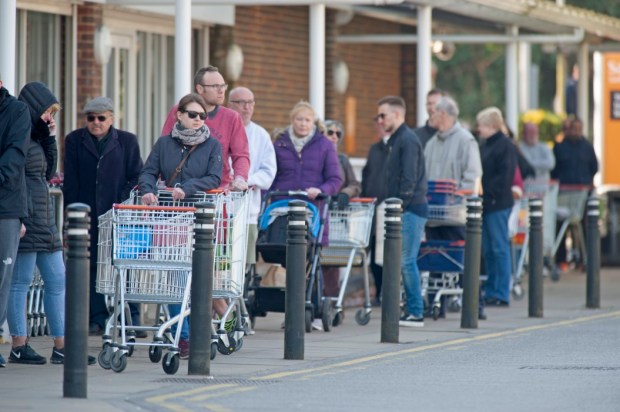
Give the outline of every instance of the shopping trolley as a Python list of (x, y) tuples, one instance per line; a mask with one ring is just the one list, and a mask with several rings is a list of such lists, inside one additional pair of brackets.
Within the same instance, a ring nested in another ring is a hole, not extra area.
[[(346, 208), (338, 209), (333, 205), (329, 212), (329, 245), (322, 248), (321, 253), (321, 265), (326, 266), (345, 266), (345, 275), (338, 296), (330, 299), (335, 302), (334, 319), (324, 319), (323, 323), (332, 322), (335, 327), (340, 324), (344, 318), (343, 307), (343, 300), (353, 266), (361, 266), (363, 270), (364, 294), (364, 307), (356, 312), (356, 322), (361, 325), (365, 325), (370, 321), (371, 307), (369, 291), (368, 258), (365, 250), (368, 245), (375, 207), (376, 198), (352, 198)], [(323, 316), (327, 315), (330, 311), (323, 311)]]
[[(428, 240), (421, 243), (417, 260), (418, 268), (421, 274), (421, 285), (422, 295), (435, 321), (441, 313), (442, 297), (447, 296), (453, 296), (453, 301), (449, 304), (459, 307), (462, 290), (459, 284), (460, 277), (464, 269), (464, 240)], [(466, 207), (464, 195), (456, 191), (456, 182), (449, 180), (429, 181), (427, 227), (448, 226), (464, 226), (466, 222)], [(428, 302), (428, 296), (434, 294), (433, 302)]]

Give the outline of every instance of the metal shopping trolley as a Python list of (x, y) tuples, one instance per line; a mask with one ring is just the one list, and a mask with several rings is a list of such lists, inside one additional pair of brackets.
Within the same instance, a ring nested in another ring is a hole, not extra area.
[(363, 270), (364, 294), (364, 307), (356, 312), (356, 322), (361, 325), (365, 325), (370, 321), (371, 307), (369, 291), (368, 258), (366, 251), (368, 245), (375, 207), (376, 198), (352, 198), (347, 207), (340, 209), (333, 206), (329, 212), (329, 245), (321, 249), (321, 264), (325, 266), (332, 266), (345, 267), (345, 274), (338, 296), (330, 299), (336, 302), (333, 323), (334, 327), (341, 323), (344, 317), (343, 310), (343, 300), (353, 266), (361, 266)]

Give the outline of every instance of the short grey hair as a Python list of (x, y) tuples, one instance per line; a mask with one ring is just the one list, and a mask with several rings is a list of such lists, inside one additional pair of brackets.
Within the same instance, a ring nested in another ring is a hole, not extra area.
[(458, 105), (455, 100), (450, 97), (446, 96), (442, 96), (435, 106), (436, 111), (441, 111), (456, 119), (459, 115), (459, 109)]

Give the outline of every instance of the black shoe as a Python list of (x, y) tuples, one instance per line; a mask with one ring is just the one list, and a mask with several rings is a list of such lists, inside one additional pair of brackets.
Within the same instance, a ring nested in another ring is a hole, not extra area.
[[(64, 348), (60, 349), (58, 349), (54, 347), (50, 358), (50, 362), (53, 364), (64, 364), (64, 360), (65, 356), (64, 352)], [(88, 365), (92, 365), (96, 363), (96, 358), (92, 356), (88, 355)]]
[(89, 326), (89, 336), (102, 336), (104, 332), (104, 330), (100, 325), (95, 323), (91, 323)]
[(399, 326), (410, 327), (423, 327), (424, 325), (424, 318), (422, 317), (416, 317), (412, 315), (407, 315), (402, 317), (401, 317), (399, 321)]
[(143, 339), (148, 338), (148, 334), (147, 331), (143, 330), (135, 330), (135, 337)]
[(487, 315), (483, 312), (479, 312), (478, 317), (479, 320), (487, 320)]
[(38, 354), (26, 343), (25, 345), (17, 347), (12, 348), (9, 357), (9, 362), (14, 363), (18, 363), (36, 365), (42, 365), (47, 363), (46, 359)]

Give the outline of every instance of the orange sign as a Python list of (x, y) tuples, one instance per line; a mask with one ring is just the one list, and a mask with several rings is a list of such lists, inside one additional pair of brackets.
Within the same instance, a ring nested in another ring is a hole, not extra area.
[(617, 161), (617, 157), (620, 152), (620, 53), (603, 53), (603, 86), (602, 103), (603, 129), (604, 137), (602, 150), (603, 184), (620, 184), (620, 162)]

